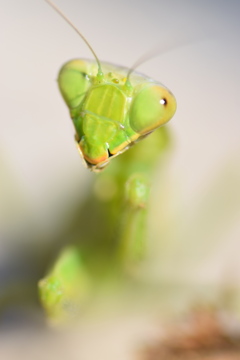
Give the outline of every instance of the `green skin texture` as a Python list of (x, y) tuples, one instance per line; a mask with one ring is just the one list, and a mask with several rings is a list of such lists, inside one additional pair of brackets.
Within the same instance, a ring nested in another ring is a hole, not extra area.
[(78, 144), (79, 150), (88, 167), (95, 171), (101, 170), (109, 161), (114, 156), (118, 155), (143, 138), (157, 128), (169, 121), (176, 111), (176, 102), (172, 93), (162, 85), (143, 75), (135, 73), (131, 73), (130, 80), (127, 80), (127, 73), (128, 69), (117, 67), (107, 63), (102, 63), (102, 72), (99, 72), (98, 67), (94, 61), (76, 59), (68, 62), (62, 67), (59, 73), (58, 82), (60, 91), (70, 111), (70, 115), (73, 121), (75, 127), (76, 133), (75, 137)]

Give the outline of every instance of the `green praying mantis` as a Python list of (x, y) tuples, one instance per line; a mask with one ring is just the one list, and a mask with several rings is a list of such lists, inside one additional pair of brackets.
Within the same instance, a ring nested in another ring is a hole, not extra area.
[(173, 116), (176, 110), (176, 101), (173, 95), (166, 87), (144, 75), (139, 74), (130, 69), (113, 65), (108, 63), (101, 63), (91, 46), (82, 34), (62, 12), (58, 7), (49, 0), (46, 0), (77, 32), (87, 45), (95, 57), (95, 61), (78, 59), (72, 60), (63, 65), (59, 73), (58, 80), (59, 88), (65, 102), (69, 109), (76, 133), (75, 137), (79, 151), (88, 168), (96, 172), (102, 170), (109, 162), (113, 158), (117, 156), (161, 126), (167, 123)]
[[(147, 221), (150, 180), (155, 165), (169, 144), (169, 134), (165, 127), (154, 131), (171, 119), (176, 109), (176, 101), (173, 95), (166, 87), (144, 75), (136, 73), (133, 68), (129, 69), (106, 63), (100, 63), (94, 51), (85, 38), (64, 14), (50, 0), (46, 0), (74, 29), (86, 43), (94, 55), (95, 60), (75, 59), (66, 63), (59, 72), (58, 83), (63, 98), (69, 109), (76, 133), (75, 137), (79, 151), (86, 165), (91, 171), (100, 172), (94, 179), (92, 190), (81, 207), (64, 238), (68, 245), (64, 247), (49, 272), (39, 283), (40, 298), (50, 320), (61, 322), (75, 316), (81, 306), (87, 303), (93, 291), (96, 298), (96, 291), (106, 280), (118, 278), (117, 282), (120, 286), (119, 274), (135, 267), (146, 254)], [(105, 168), (109, 161), (114, 158), (110, 166)]]

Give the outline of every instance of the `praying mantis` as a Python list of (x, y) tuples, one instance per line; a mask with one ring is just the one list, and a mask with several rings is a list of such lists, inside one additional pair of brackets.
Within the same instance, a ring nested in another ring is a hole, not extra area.
[[(160, 132), (155, 130), (168, 122), (176, 112), (176, 100), (172, 93), (160, 83), (134, 71), (134, 68), (121, 67), (100, 61), (86, 39), (64, 14), (49, 0), (44, 0), (50, 5), (70, 24), (90, 48), (95, 60), (75, 59), (65, 63), (58, 74), (58, 85), (63, 98), (69, 110), (76, 132), (75, 138), (78, 149), (86, 165), (91, 171), (99, 173), (95, 180), (92, 190), (82, 207), (69, 238), (74, 238), (73, 243), (63, 248), (51, 270), (39, 283), (40, 298), (50, 320), (60, 322), (75, 316), (75, 310), (88, 300), (92, 290), (100, 285), (106, 274), (119, 274), (120, 269), (129, 269), (144, 257), (146, 251), (147, 215), (151, 174), (157, 161), (169, 144), (169, 136), (164, 126)], [(114, 158), (110, 167), (105, 167)]]
[(73, 59), (62, 66), (58, 76), (58, 85), (63, 98), (69, 109), (76, 133), (75, 138), (80, 153), (88, 168), (96, 172), (102, 170), (109, 162), (113, 158), (119, 155), (137, 142), (143, 139), (156, 129), (165, 124), (172, 118), (176, 110), (176, 101), (174, 96), (166, 87), (144, 75), (136, 73), (131, 69), (100, 62), (97, 56), (87, 40), (82, 34), (52, 1), (46, 0), (72, 27), (86, 43), (96, 60)]

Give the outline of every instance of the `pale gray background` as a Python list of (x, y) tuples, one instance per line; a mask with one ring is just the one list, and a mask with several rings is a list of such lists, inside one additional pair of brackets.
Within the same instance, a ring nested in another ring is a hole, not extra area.
[[(126, 66), (130, 66), (144, 53), (154, 48), (176, 43), (176, 49), (157, 57), (142, 65), (138, 70), (160, 81), (171, 89), (177, 98), (178, 106), (177, 112), (170, 124), (175, 141), (175, 146), (169, 160), (168, 176), (173, 194), (169, 203), (169, 193), (166, 197), (168, 207), (164, 231), (159, 228), (159, 209), (164, 193), (157, 184), (162, 181), (160, 171), (153, 180), (154, 198), (152, 209), (152, 241), (157, 249), (163, 234), (168, 234), (164, 240), (170, 242), (170, 248), (161, 248), (152, 270), (157, 275), (201, 281), (220, 282), (229, 277), (239, 282), (240, 207), (239, 202), (240, 164), (240, 111), (239, 106), (240, 84), (240, 47), (239, 43), (240, 27), (240, 1), (159, 1), (117, 1), (111, 0), (96, 1), (56, 0), (57, 4), (72, 20), (89, 40), (100, 59)], [(65, 61), (77, 57), (93, 57), (88, 49), (75, 33), (44, 1), (22, 0), (0, 0), (0, 42), (1, 46), (0, 67), (0, 167), (1, 175), (0, 226), (3, 234), (14, 235), (31, 218), (38, 230), (49, 235), (67, 213), (68, 206), (76, 195), (85, 192), (92, 174), (83, 167), (73, 141), (74, 132), (67, 109), (58, 92), (56, 81), (58, 70)], [(0, 261), (5, 261), (9, 253), (5, 238), (0, 242)], [(116, 345), (110, 358), (118, 359), (122, 345)], [(215, 242), (209, 253), (205, 243), (211, 241), (213, 231)], [(179, 222), (177, 234), (168, 232), (176, 225), (176, 218)], [(197, 261), (198, 267), (190, 268)], [(177, 46), (186, 41), (186, 46)], [(176, 261), (182, 265), (176, 268)]]

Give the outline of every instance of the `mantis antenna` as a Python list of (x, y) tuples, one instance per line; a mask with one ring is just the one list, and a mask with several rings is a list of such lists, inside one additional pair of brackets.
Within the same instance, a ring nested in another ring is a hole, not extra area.
[(98, 67), (98, 75), (102, 76), (102, 71), (100, 62), (95, 52), (92, 47), (84, 36), (78, 29), (64, 13), (50, 0), (44, 0), (65, 20), (72, 28), (73, 28), (86, 44), (94, 56), (96, 60)]
[(169, 52), (178, 48), (180, 48), (183, 46), (187, 46), (195, 43), (201, 41), (205, 40), (205, 37), (200, 35), (199, 36), (195, 35), (188, 35), (188, 37), (184, 36), (184, 38), (178, 37), (177, 39), (173, 38), (169, 40), (162, 44), (160, 50), (159, 47), (158, 47), (146, 53), (137, 60), (129, 70), (127, 74), (126, 82), (130, 82), (129, 81), (130, 76), (134, 70), (141, 65), (151, 59)]
[(127, 74), (127, 80), (125, 81), (129, 81), (130, 76), (134, 70), (142, 64), (153, 58), (161, 55), (175, 49), (177, 47), (176, 44), (163, 44), (166, 46), (162, 47), (161, 48), (160, 52), (158, 48), (153, 49), (150, 51), (141, 56), (133, 65), (129, 70)]

